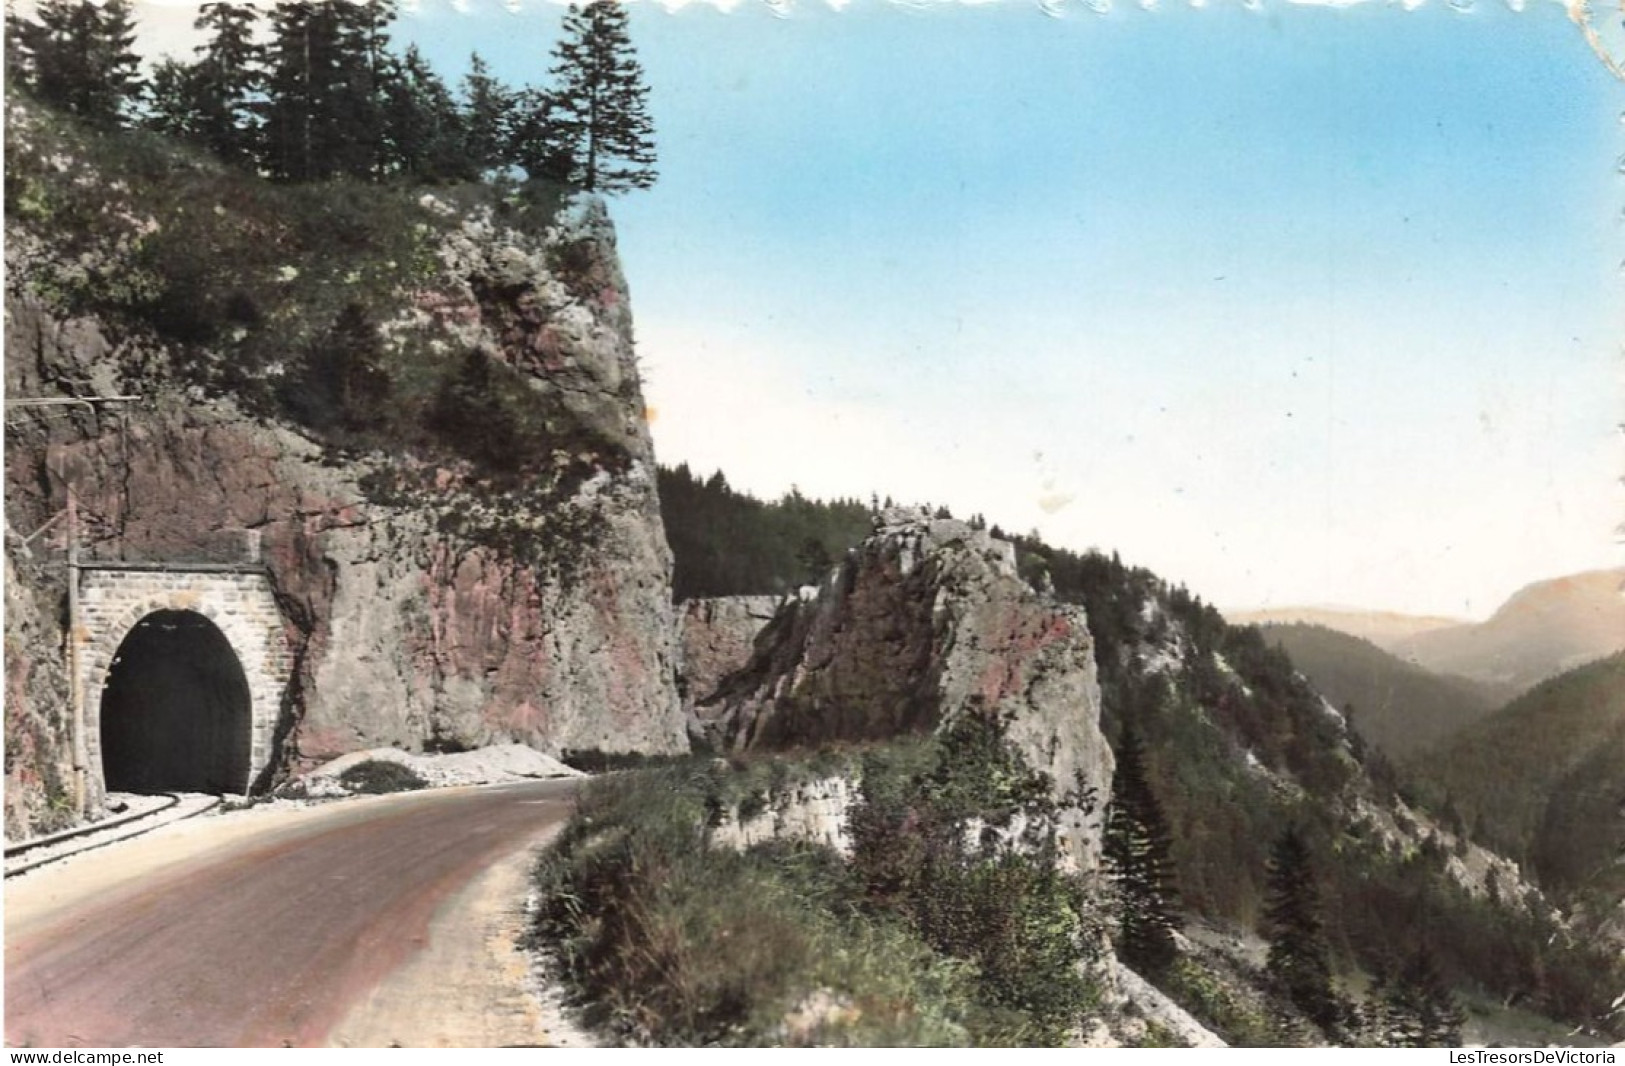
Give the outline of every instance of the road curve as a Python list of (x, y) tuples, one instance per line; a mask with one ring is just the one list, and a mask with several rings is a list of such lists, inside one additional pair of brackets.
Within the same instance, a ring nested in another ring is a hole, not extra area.
[[(132, 1046), (322, 1046), (345, 1013), (425, 945), (436, 911), (486, 867), (536, 843), (568, 816), (577, 781), (550, 781), (419, 793), (317, 808), (262, 832), (240, 833), (234, 841), (118, 881), (86, 898), (83, 872), (63, 870), (62, 903), (26, 906), (14, 921), (13, 882), (7, 882), (5, 1024), (9, 1046)], [(123, 845), (101, 852), (100, 863), (119, 863)]]

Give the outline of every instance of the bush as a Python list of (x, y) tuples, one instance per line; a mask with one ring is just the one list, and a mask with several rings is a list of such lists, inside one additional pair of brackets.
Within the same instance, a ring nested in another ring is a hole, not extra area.
[(1264, 996), (1248, 986), (1262, 981), (1257, 975), (1225, 974), (1190, 956), (1179, 956), (1163, 977), (1160, 987), (1181, 1006), (1232, 1047), (1266, 1047), (1291, 1046), (1292, 1034), (1279, 1027)]
[[(1101, 915), (1080, 881), (1056, 869), (1048, 781), (1030, 769), (994, 723), (971, 715), (951, 726), (930, 746), (880, 754), (865, 763), (863, 801), (851, 815), (854, 844), (853, 868), (870, 907), (906, 921), (935, 950), (974, 966), (980, 1039), (996, 1045), (1061, 1043), (1085, 1013), (1096, 1006), (1096, 988), (1084, 972), (1102, 939)], [(967, 831), (971, 825), (983, 826), (978, 839)]]
[(574, 769), (591, 774), (597, 774), (667, 765), (686, 760), (688, 756), (652, 755), (640, 752), (616, 752), (597, 749), (565, 749), (560, 753), (559, 760)]
[(584, 792), (579, 811), (537, 872), (543, 900), (535, 929), (586, 1006), (588, 1019), (634, 1041), (662, 1045), (956, 1045), (970, 1039), (963, 1018), (970, 1008), (968, 968), (937, 955), (902, 926), (864, 917), (840, 859), (825, 848), (779, 844), (739, 854), (705, 847), (710, 765), (694, 762), (603, 779)]
[(388, 760), (368, 760), (349, 767), (341, 773), (338, 779), (341, 786), (354, 793), (369, 794), (378, 794), (408, 791), (427, 788), (428, 782), (407, 765)]

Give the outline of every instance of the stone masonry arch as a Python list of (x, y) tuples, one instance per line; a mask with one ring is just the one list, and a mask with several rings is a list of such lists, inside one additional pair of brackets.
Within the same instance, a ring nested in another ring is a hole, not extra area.
[(202, 569), (115, 564), (79, 567), (77, 623), (73, 637), (77, 645), (77, 717), (84, 735), (84, 760), (95, 796), (105, 794), (101, 716), (103, 698), (118, 650), (142, 620), (161, 612), (191, 612), (208, 620), (224, 636), (241, 667), (249, 697), (249, 755), (247, 776), (235, 790), (247, 793), (272, 762), (275, 729), (292, 669), (292, 657), (270, 581), (264, 570), (221, 567)]

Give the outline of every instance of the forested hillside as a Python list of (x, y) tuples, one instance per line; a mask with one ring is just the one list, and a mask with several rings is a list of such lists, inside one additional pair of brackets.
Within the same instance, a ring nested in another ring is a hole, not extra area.
[(1483, 838), (1533, 869), (1544, 886), (1559, 894), (1610, 887), (1616, 897), (1625, 884), (1625, 727), (1625, 657), (1624, 653), (1569, 672), (1541, 684), (1464, 733), (1418, 769), (1436, 790), (1446, 793)]
[(781, 594), (821, 580), (838, 560), (870, 530), (872, 508), (857, 500), (818, 501), (806, 498), (794, 489), (776, 501), (764, 501), (732, 489), (720, 471), (703, 480), (683, 464), (658, 471), (663, 522), (676, 559), (672, 593), (675, 601), (712, 596)]
[[(1594, 1024), (1625, 982), (1617, 956), (1569, 939), (1554, 911), (1536, 899), (1516, 903), (1515, 874), (1461, 838), (1459, 821), (1444, 826), (1402, 800), (1396, 772), (1297, 671), (1290, 657), (1255, 628), (1229, 626), (1214, 608), (1186, 590), (1112, 556), (1055, 549), (1035, 539), (1015, 537), (1019, 566), (1029, 582), (1087, 610), (1099, 673), (1104, 727), (1116, 747), (1130, 721), (1141, 739), (1144, 777), (1167, 817), (1173, 884), (1182, 913), (1227, 927), (1255, 930), (1267, 924), (1272, 848), (1290, 828), (1300, 834), (1312, 882), (1324, 900), (1325, 944), (1333, 970), (1349, 975), (1398, 972), (1421, 950), (1446, 986), (1500, 997), (1529, 997), (1529, 1005), (1557, 1017)], [(698, 522), (682, 512), (688, 500), (725, 498), (720, 475), (707, 490), (685, 473), (687, 492), (662, 494), (679, 572), (700, 557), (710, 569), (709, 588), (762, 592), (758, 576), (728, 576), (732, 560), (764, 560), (767, 572), (796, 573), (793, 539), (775, 533), (793, 512), (804, 527), (834, 535), (855, 527), (861, 508), (853, 501), (831, 508), (798, 497), (780, 504), (739, 503), (757, 524)], [(1168, 977), (1175, 994), (1199, 1002), (1202, 977)], [(726, 529), (730, 547), (707, 541), (710, 529)]]

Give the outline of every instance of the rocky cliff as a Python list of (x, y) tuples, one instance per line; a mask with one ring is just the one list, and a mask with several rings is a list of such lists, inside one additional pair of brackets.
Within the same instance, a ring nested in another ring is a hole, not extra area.
[(695, 706), (713, 695), (726, 678), (747, 664), (753, 652), (755, 640), (776, 614), (781, 601), (772, 595), (703, 598), (684, 601), (677, 606), (678, 682), (685, 711), (691, 714)]
[(1064, 836), (1074, 861), (1088, 868), (1098, 859), (1098, 813), (1110, 791), (1113, 756), (1099, 729), (1100, 704), (1091, 640), (1082, 608), (1054, 603), (1034, 592), (1017, 573), (1013, 547), (963, 523), (899, 509), (880, 516), (872, 533), (814, 595), (785, 605), (756, 640), (752, 658), (695, 708), (690, 728), (705, 742), (730, 751), (881, 738), (929, 730), (974, 713), (997, 722), (1034, 768), (1047, 774), (1066, 811)]
[[(239, 561), (257, 551), (273, 583), (296, 670), (280, 711), (278, 766), (295, 768), (363, 747), (452, 748), (515, 740), (544, 750), (677, 751), (687, 746), (675, 684), (670, 570), (633, 347), (630, 309), (608, 217), (597, 198), (568, 195), (516, 222), (512, 206), (421, 197), (381, 222), (342, 202), (321, 209), (406, 231), (411, 257), (389, 251), (396, 231), (362, 233), (354, 262), (332, 262), (318, 217), (306, 231), (285, 216), (285, 194), (194, 162), (166, 163), (144, 188), (103, 160), (96, 145), (61, 136), (44, 117), (10, 105), (5, 383), (9, 399), (139, 395), (139, 402), (7, 407), (7, 833), (26, 832), (54, 820), (71, 757), (62, 657), (67, 492), (76, 495), (78, 543), (86, 559), (187, 562)], [(238, 251), (160, 241), (202, 215), (206, 234), (242, 236)], [(218, 288), (221, 328), (182, 330), (175, 303), (207, 306)], [(182, 278), (175, 264), (210, 255), (221, 277)], [(337, 315), (322, 302), (354, 280), (360, 295)], [(98, 204), (89, 230), (66, 230)], [(311, 394), (333, 402), (337, 415), (311, 405)], [(170, 272), (146, 277), (159, 257)]]

